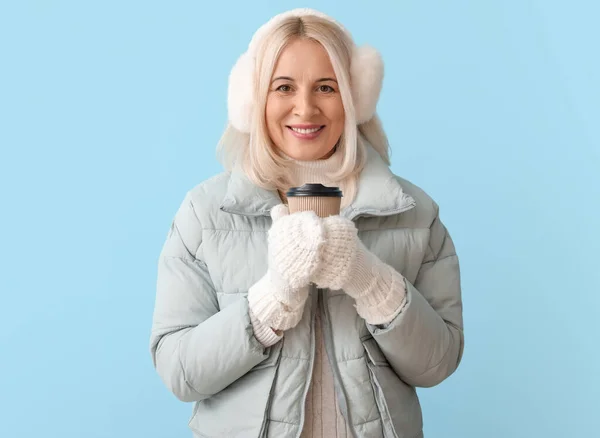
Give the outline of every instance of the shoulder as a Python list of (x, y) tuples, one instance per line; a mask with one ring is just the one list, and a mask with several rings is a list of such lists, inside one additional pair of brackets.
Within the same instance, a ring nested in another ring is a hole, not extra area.
[(206, 227), (211, 216), (218, 212), (222, 201), (226, 194), (231, 174), (230, 172), (222, 172), (213, 176), (198, 183), (190, 188), (185, 195), (184, 204), (188, 204), (192, 208), (199, 223)]
[(394, 177), (402, 188), (404, 193), (412, 197), (415, 201), (415, 213), (425, 221), (429, 222), (431, 224), (439, 215), (439, 205), (427, 191), (412, 181), (398, 175), (394, 174)]
[(184, 245), (189, 253), (196, 255), (201, 244), (203, 230), (212, 226), (211, 215), (207, 212), (214, 211), (219, 211), (220, 203), (226, 193), (229, 177), (229, 172), (222, 172), (199, 183), (188, 189), (178, 207), (170, 229), (169, 238), (176, 234)]
[(419, 228), (427, 228), (429, 231), (429, 256), (426, 258), (431, 260), (450, 255), (456, 255), (456, 250), (452, 239), (449, 232), (440, 217), (440, 208), (436, 200), (422, 188), (410, 181), (395, 174), (396, 179), (403, 188), (405, 193), (412, 197), (415, 201), (415, 207), (412, 212), (413, 219)]
[(191, 202), (198, 205), (207, 206), (211, 205), (215, 203), (220, 203), (227, 191), (230, 176), (230, 172), (221, 172), (201, 182), (190, 188), (187, 194)]

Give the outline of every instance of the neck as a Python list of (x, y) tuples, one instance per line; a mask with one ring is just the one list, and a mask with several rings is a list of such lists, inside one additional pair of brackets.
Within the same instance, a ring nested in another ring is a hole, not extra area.
[[(290, 183), (291, 187), (300, 186), (306, 183), (320, 183), (326, 186), (335, 186), (340, 187), (345, 194), (347, 181), (334, 181), (327, 175), (339, 170), (343, 156), (338, 148), (334, 148), (327, 156), (321, 159), (308, 161), (296, 160), (282, 153), (283, 156), (288, 159), (288, 170), (290, 178)], [(281, 198), (284, 203), (288, 203), (285, 194), (286, 190), (280, 189), (279, 192)]]

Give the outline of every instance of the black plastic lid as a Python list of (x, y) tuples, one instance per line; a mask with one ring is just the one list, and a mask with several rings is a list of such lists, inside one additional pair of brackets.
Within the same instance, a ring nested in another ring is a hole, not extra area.
[(299, 187), (293, 187), (288, 190), (286, 194), (287, 198), (288, 197), (310, 196), (315, 197), (343, 197), (342, 192), (339, 187), (328, 187), (323, 185), (319, 183), (307, 183)]

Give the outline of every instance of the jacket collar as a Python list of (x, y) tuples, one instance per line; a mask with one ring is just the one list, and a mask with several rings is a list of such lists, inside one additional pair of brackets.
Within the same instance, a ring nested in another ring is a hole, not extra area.
[[(382, 216), (397, 214), (412, 209), (416, 204), (414, 198), (404, 192), (396, 177), (375, 149), (367, 143), (367, 161), (359, 177), (357, 195), (351, 204), (342, 209), (340, 215), (351, 220), (363, 215)], [(268, 216), (272, 208), (282, 202), (276, 190), (268, 190), (257, 186), (250, 181), (242, 171), (236, 169), (231, 173), (226, 193), (219, 208), (224, 212), (249, 216)]]

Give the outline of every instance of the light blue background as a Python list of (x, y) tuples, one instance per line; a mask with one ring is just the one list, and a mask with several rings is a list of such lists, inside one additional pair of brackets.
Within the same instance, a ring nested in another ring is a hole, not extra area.
[[(0, 257), (0, 436), (10, 438), (155, 438), (192, 436), (186, 425), (192, 406), (180, 402), (166, 390), (152, 367), (148, 344), (153, 307), (157, 256), (173, 215), (188, 189), (222, 169), (215, 159), (215, 147), (226, 121), (227, 73), (259, 25), (278, 12), (307, 4), (289, 1), (216, 2), (98, 1), (4, 1), (0, 7), (0, 170), (2, 249)], [(357, 41), (380, 48), (387, 66), (379, 111), (393, 147), (393, 170), (427, 190), (441, 204), (441, 214), (455, 240), (462, 262), (466, 348), (460, 371), (436, 388), (420, 390), (427, 438), (596, 437), (600, 367), (598, 316), (600, 284), (598, 264), (600, 181), (600, 66), (598, 52), (600, 9), (594, 1), (345, 1), (331, 0), (308, 4), (336, 17), (352, 31)]]

